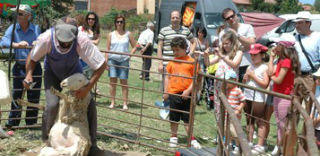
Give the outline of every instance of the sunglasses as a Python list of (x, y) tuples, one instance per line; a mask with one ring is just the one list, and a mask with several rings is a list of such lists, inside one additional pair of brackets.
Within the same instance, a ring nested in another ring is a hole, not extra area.
[(95, 20), (95, 18), (88, 18), (88, 20)]
[(122, 24), (124, 22), (122, 21), (116, 21), (117, 24)]
[(226, 18), (225, 17), (225, 21), (231, 20), (230, 19), (235, 17), (235, 14), (234, 14), (230, 16)]

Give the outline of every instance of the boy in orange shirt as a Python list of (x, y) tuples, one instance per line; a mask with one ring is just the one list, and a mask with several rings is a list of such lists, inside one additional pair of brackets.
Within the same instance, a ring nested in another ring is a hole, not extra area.
[[(164, 91), (170, 94), (164, 94), (162, 98), (166, 101), (169, 100), (170, 106), (171, 109), (175, 109), (190, 112), (190, 104), (191, 100), (190, 97), (193, 85), (192, 76), (193, 78), (195, 68), (194, 64), (192, 64), (177, 62), (169, 61), (169, 62), (166, 68), (168, 75), (166, 75)], [(193, 62), (195, 60), (186, 54), (187, 44), (185, 39), (181, 37), (175, 37), (170, 44), (174, 54), (176, 60), (181, 60)], [(188, 133), (189, 115), (185, 113), (174, 111), (175, 110), (170, 110), (169, 118), (171, 122), (172, 121), (178, 122), (181, 120), (183, 120), (185, 124), (185, 128)], [(172, 137), (171, 135), (169, 147), (176, 147), (178, 140), (177, 135), (178, 127), (178, 123), (170, 122)], [(196, 148), (201, 148), (201, 145), (192, 137), (191, 145)], [(184, 76), (184, 77), (173, 76), (170, 75), (175, 75)], [(172, 95), (173, 94), (178, 94), (182, 96)], [(191, 78), (184, 78), (189, 77)]]

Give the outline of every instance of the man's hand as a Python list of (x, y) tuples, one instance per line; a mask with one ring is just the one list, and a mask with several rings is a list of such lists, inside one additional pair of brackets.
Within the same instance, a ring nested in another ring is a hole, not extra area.
[(29, 46), (28, 42), (24, 41), (22, 41), (18, 43), (18, 48), (27, 48), (25, 47)]
[(163, 94), (163, 100), (166, 101), (168, 100), (169, 96), (168, 94)]
[(29, 89), (30, 88), (30, 84), (32, 84), (33, 80), (32, 76), (29, 76), (27, 75), (24, 80), (23, 83), (24, 88)]
[(81, 88), (75, 92), (75, 96), (80, 99), (82, 99), (86, 97), (90, 90), (91, 89), (87, 86), (89, 85), (85, 86)]
[(158, 72), (163, 73), (163, 64), (160, 60), (158, 68)]

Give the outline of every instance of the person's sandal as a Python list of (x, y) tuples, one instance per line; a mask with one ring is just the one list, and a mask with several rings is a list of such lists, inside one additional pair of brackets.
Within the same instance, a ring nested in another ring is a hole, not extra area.
[(110, 104), (109, 107), (111, 109), (112, 109), (116, 106), (111, 104)]

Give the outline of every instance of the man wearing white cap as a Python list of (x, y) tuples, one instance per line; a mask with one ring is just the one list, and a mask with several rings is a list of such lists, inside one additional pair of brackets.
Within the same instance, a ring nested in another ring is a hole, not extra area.
[(299, 60), (301, 64), (301, 73), (302, 77), (306, 82), (309, 86), (306, 87), (311, 90), (314, 84), (313, 78), (312, 77), (312, 73), (314, 73), (319, 68), (320, 64), (320, 34), (319, 32), (315, 32), (310, 29), (311, 24), (312, 24), (310, 12), (306, 11), (302, 11), (298, 13), (297, 18), (293, 21), (296, 22), (295, 26), (297, 30), (298, 34), (294, 36), (296, 40), (295, 47), (296, 51), (298, 52)]
[[(32, 17), (32, 11), (29, 5), (21, 4), (19, 7), (17, 19), (18, 22), (13, 32), (13, 24), (6, 30), (5, 34), (2, 38), (0, 42), (0, 47), (10, 47), (12, 34), (14, 31), (14, 36), (12, 46), (14, 48), (21, 48), (19, 49), (14, 49), (16, 63), (14, 65), (12, 70), (13, 76), (13, 91), (12, 96), (14, 100), (11, 104), (11, 111), (9, 115), (9, 119), (5, 126), (9, 128), (13, 126), (18, 126), (20, 122), (20, 119), (13, 119), (21, 117), (21, 111), (16, 111), (22, 107), (16, 104), (16, 100), (22, 98), (23, 86), (23, 80), (25, 76), (26, 72), (25, 67), (25, 60), (31, 49), (21, 49), (32, 45), (41, 32), (39, 27), (31, 23), (30, 21)], [(28, 101), (32, 103), (38, 104), (39, 103), (41, 83), (42, 83), (42, 71), (40, 63), (37, 63), (33, 74), (35, 83), (34, 90), (28, 90), (27, 93)], [(28, 107), (26, 113), (26, 118), (27, 116), (26, 123), (27, 125), (31, 125), (37, 123), (38, 109), (32, 107)], [(14, 7), (13, 11), (17, 11)]]
[[(60, 82), (64, 79), (75, 73), (82, 73), (82, 68), (78, 61), (80, 56), (84, 62), (87, 63), (94, 72), (90, 80), (88, 85), (76, 91), (75, 96), (79, 98), (83, 98), (87, 95), (103, 73), (106, 67), (105, 59), (99, 50), (84, 33), (78, 33), (75, 20), (67, 17), (62, 20), (54, 27), (48, 30), (39, 36), (35, 45), (28, 57), (27, 64), (27, 74), (25, 80), (28, 82), (33, 82), (32, 75), (35, 65), (41, 58), (45, 56), (44, 65), (45, 70), (44, 73), (44, 79), (46, 99), (46, 107), (43, 115), (42, 130), (42, 139), (46, 141), (51, 128), (53, 125), (57, 115), (59, 98), (50, 91), (51, 86), (60, 91), (61, 91)], [(89, 132), (91, 139), (92, 145), (89, 155), (97, 148), (96, 141), (97, 120), (96, 107), (94, 102), (92, 99), (88, 107), (88, 112)], [(26, 83), (23, 84), (27, 88), (30, 86)]]

